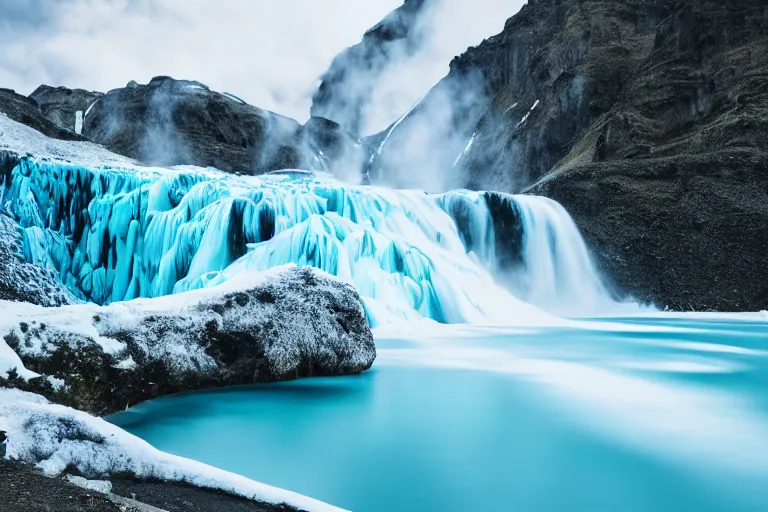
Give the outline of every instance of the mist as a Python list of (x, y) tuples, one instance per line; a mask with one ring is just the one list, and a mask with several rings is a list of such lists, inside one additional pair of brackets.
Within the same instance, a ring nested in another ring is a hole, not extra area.
[(370, 134), (383, 130), (392, 123), (443, 77), (448, 73), (449, 64), (454, 57), (464, 52), (468, 47), (477, 45), (486, 38), (498, 33), (503, 29), (505, 21), (517, 12), (524, 5), (525, 1), (484, 0), (468, 1), (446, 0), (434, 0), (427, 2), (425, 9), (414, 28), (413, 40), (420, 41), (417, 51), (407, 51), (402, 47), (391, 57), (390, 62), (376, 81), (372, 93), (362, 110), (363, 124), (363, 133)]

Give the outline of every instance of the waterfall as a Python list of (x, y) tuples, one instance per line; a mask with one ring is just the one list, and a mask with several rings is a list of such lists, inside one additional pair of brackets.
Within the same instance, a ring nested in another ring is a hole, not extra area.
[[(30, 157), (21, 159), (12, 172), (5, 191), (6, 208), (25, 230), (26, 258), (55, 268), (64, 284), (83, 299), (101, 304), (143, 297), (156, 297), (219, 284), (248, 271), (259, 271), (285, 264), (312, 265), (353, 285), (361, 293), (371, 325), (426, 319), (444, 323), (503, 324), (540, 324), (550, 318), (541, 308), (562, 313), (565, 303), (586, 304), (606, 296), (576, 227), (561, 206), (545, 198), (459, 191), (436, 195), (368, 186), (353, 186), (315, 173), (291, 171), (257, 177), (235, 176), (209, 169), (187, 167), (170, 169), (95, 167), (38, 161)], [(493, 274), (513, 275), (509, 288), (499, 285)], [(502, 224), (497, 217), (506, 215), (511, 219)]]

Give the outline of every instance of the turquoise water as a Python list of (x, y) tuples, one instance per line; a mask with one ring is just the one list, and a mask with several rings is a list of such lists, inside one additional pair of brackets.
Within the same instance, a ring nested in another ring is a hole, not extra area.
[(400, 338), (378, 337), (379, 357), (373, 371), (358, 377), (323, 379), (186, 394), (145, 403), (111, 420), (163, 450), (202, 461), (272, 485), (286, 488), (358, 512), (523, 510), (656, 511), (768, 510), (768, 321), (757, 315), (750, 317), (676, 317), (616, 319), (568, 328), (516, 331), (509, 329), (454, 328)]

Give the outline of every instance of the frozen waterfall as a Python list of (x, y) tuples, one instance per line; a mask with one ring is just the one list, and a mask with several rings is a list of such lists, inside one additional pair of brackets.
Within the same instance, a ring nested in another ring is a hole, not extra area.
[[(67, 287), (82, 298), (101, 304), (141, 297), (155, 297), (213, 285), (236, 278), (240, 273), (292, 263), (317, 267), (355, 286), (364, 300), (370, 324), (375, 325), (426, 318), (445, 323), (518, 324), (545, 323), (550, 316), (539, 308), (567, 300), (583, 303), (605, 295), (576, 227), (562, 208), (548, 199), (494, 194), (507, 207), (515, 225), (509, 232), (510, 243), (496, 227), (486, 192), (456, 191), (438, 195), (366, 186), (352, 186), (318, 174), (296, 171), (253, 177), (234, 176), (210, 169), (185, 167), (172, 169), (93, 167), (39, 161), (29, 157), (20, 160), (0, 190), (4, 207), (23, 227), (26, 259), (55, 270)], [(492, 276), (503, 261), (513, 261), (511, 288), (501, 287)], [(505, 249), (517, 252), (511, 257), (498, 257)]]

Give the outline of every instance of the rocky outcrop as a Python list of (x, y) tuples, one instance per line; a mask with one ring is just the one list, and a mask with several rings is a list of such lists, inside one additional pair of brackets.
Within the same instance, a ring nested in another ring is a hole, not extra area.
[[(4, 115), (12, 120), (30, 127), (38, 131), (51, 138), (73, 141), (79, 141), (86, 139), (73, 131), (74, 125), (69, 129), (63, 128), (52, 121), (42, 112), (38, 103), (33, 99), (17, 94), (14, 90), (0, 88), (0, 115)], [(4, 133), (0, 132), (0, 142), (4, 137)]]
[(115, 412), (159, 396), (190, 390), (310, 377), (361, 373), (372, 365), (376, 351), (359, 296), (353, 288), (313, 269), (292, 266), (265, 274), (245, 275), (237, 279), (238, 283), (161, 298), (113, 304), (109, 306), (79, 305), (56, 309), (36, 308), (28, 304), (0, 303), (0, 344), (7, 344), (21, 359), (26, 369), (44, 378), (22, 379), (12, 370), (0, 380), (0, 384), (40, 393), (56, 402), (98, 414)]
[(94, 105), (84, 123), (84, 135), (114, 152), (134, 158), (150, 165), (185, 165), (212, 166), (222, 170), (249, 173), (259, 173), (277, 169), (297, 167), (301, 162), (293, 142), (300, 128), (297, 122), (254, 107), (233, 96), (218, 93), (197, 82), (156, 77), (147, 86), (131, 82), (124, 88), (110, 91)]
[[(356, 142), (333, 122), (314, 120), (305, 127), (293, 120), (255, 107), (232, 95), (213, 91), (199, 82), (173, 79), (169, 77), (156, 77), (145, 86), (132, 81), (124, 88), (112, 90), (89, 106), (84, 114), (83, 133), (88, 139), (116, 153), (130, 157), (149, 165), (165, 166), (180, 165), (210, 166), (224, 171), (251, 174), (294, 168), (330, 170), (333, 162), (321, 153), (324, 141), (334, 140), (333, 155), (341, 146), (352, 147)], [(69, 122), (72, 106), (62, 101), (51, 101), (42, 105), (51, 119)], [(42, 87), (34, 94), (42, 100), (49, 97), (82, 98), (77, 92)]]
[(419, 35), (414, 28), (428, 0), (406, 0), (402, 6), (395, 10), (374, 27), (365, 33), (360, 43), (345, 50), (336, 57), (330, 67), (321, 77), (321, 83), (313, 98), (311, 110), (312, 115), (331, 119), (353, 134), (360, 134), (363, 108), (386, 67), (393, 61), (411, 54), (419, 45)]
[[(472, 103), (451, 100), (446, 110), (459, 122), (452, 131), (466, 143), (455, 163), (440, 162), (441, 174), (428, 178), (439, 185), (543, 194), (558, 200), (572, 213), (619, 295), (631, 295), (664, 308), (735, 310), (768, 308), (768, 270), (757, 255), (766, 253), (763, 228), (768, 222), (765, 211), (768, 129), (768, 7), (759, 0), (679, 0), (672, 2), (653, 0), (535, 0), (507, 21), (504, 30), (452, 61), (450, 74), (424, 99), (453, 90), (468, 77), (481, 76)], [(403, 179), (395, 170), (422, 159), (423, 149), (411, 156), (397, 140), (414, 140), (435, 110), (420, 106), (375, 140), (371, 176), (397, 184)], [(388, 135), (390, 139), (383, 147), (378, 143)]]
[(61, 128), (73, 131), (82, 135), (83, 120), (93, 105), (105, 95), (101, 92), (89, 91), (78, 89), (73, 90), (62, 86), (56, 88), (41, 84), (29, 97), (36, 101), (43, 114)]

